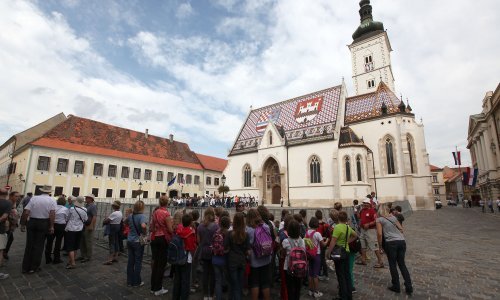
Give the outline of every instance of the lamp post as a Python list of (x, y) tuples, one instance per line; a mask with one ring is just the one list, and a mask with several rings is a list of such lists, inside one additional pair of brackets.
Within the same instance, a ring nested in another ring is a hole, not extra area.
[(139, 188), (138, 192), (139, 200), (141, 199), (141, 195), (143, 191), (142, 190), (142, 186), (143, 186), (142, 182), (139, 182)]
[(225, 193), (225, 188), (226, 176), (223, 174), (222, 178), (221, 178), (223, 194), (222, 200), (224, 203)]

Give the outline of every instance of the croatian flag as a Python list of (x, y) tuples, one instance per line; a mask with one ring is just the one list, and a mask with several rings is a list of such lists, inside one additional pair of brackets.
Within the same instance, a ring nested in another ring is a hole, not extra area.
[(168, 186), (170, 186), (174, 184), (176, 179), (176, 176), (175, 176), (168, 182)]
[(454, 158), (455, 164), (456, 165), (461, 165), (461, 158), (460, 151), (456, 151), (458, 152), (452, 152)]
[(476, 182), (477, 182), (478, 170), (477, 168), (472, 169), (468, 168), (470, 173), (468, 174), (470, 174), (468, 178), (468, 185), (471, 186), (475, 186)]

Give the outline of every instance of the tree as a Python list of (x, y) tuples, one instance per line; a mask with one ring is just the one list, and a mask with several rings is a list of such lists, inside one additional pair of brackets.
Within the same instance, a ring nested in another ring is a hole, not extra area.
[(218, 187), (218, 190), (219, 194), (225, 193), (226, 195), (230, 190), (230, 188), (226, 185), (222, 185)]

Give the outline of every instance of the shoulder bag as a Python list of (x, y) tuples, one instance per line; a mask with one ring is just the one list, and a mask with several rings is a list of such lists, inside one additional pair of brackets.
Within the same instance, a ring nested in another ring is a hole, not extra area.
[(150, 240), (147, 234), (145, 234), (141, 231), (139, 231), (137, 227), (134, 219), (134, 215), (132, 213), (132, 222), (137, 234), (139, 237), (139, 242), (142, 246), (150, 244)]
[(345, 244), (343, 247), (336, 244), (332, 250), (331, 254), (330, 255), (330, 259), (334, 260), (335, 261), (345, 260), (346, 259), (348, 254), (347, 253), (346, 249), (347, 247), (347, 242), (349, 235), (349, 227), (350, 226), (346, 225), (346, 237)]

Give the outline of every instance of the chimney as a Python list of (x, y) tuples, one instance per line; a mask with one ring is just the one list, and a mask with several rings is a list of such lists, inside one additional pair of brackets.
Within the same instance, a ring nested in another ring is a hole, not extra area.
[(145, 131), (145, 137), (147, 140), (149, 135), (149, 131), (147, 128)]
[(174, 139), (173, 141), (173, 134), (171, 134), (170, 133), (169, 138), (170, 143), (173, 143)]

